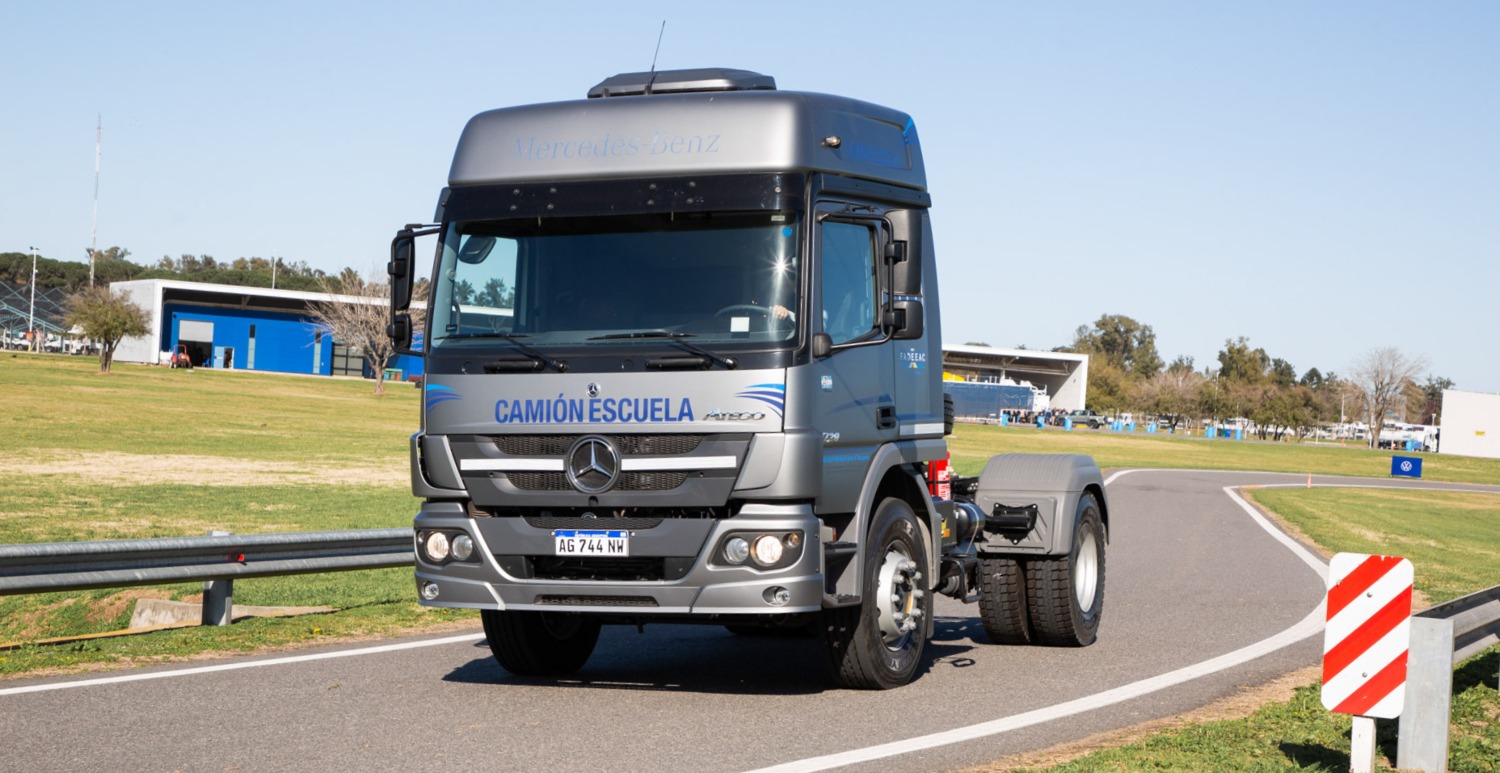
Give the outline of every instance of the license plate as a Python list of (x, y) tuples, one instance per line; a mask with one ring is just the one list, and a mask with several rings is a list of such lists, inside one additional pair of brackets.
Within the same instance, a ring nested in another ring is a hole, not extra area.
[(555, 546), (555, 556), (584, 556), (629, 557), (629, 536), (627, 530), (580, 530), (567, 529), (553, 531)]

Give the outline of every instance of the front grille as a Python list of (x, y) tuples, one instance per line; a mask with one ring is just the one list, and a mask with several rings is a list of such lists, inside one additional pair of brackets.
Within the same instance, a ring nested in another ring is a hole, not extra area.
[[(630, 435), (608, 436), (623, 456), (642, 455), (678, 455), (691, 453), (699, 446), (703, 438), (698, 435), (671, 434), (667, 435)], [(580, 436), (574, 435), (503, 435), (489, 438), (501, 452), (508, 455), (525, 456), (562, 456)]]
[(660, 526), (662, 518), (623, 517), (619, 518), (596, 518), (544, 516), (524, 516), (525, 523), (535, 528), (550, 529), (606, 529), (647, 530)]
[(561, 605), (578, 606), (583, 605), (606, 606), (655, 607), (659, 604), (651, 597), (619, 596), (563, 595), (540, 595), (535, 598), (535, 603), (539, 605)]
[[(687, 472), (623, 472), (619, 477), (612, 489), (623, 491), (662, 491), (674, 489), (682, 485), (687, 479)], [(555, 472), (507, 472), (504, 476), (519, 489), (530, 491), (574, 491), (573, 486), (568, 481), (565, 473)]]
[(537, 579), (583, 581), (658, 581), (665, 578), (665, 560), (659, 557), (627, 558), (570, 558), (546, 556), (532, 556), (531, 560), (533, 569), (533, 576)]

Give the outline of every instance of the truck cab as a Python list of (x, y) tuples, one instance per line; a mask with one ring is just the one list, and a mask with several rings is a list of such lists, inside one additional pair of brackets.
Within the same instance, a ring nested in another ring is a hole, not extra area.
[[(566, 673), (584, 664), (603, 624), (674, 621), (722, 624), (740, 632), (787, 626), (820, 632), (836, 682), (857, 687), (890, 687), (912, 678), (931, 627), (931, 596), (954, 533), (953, 508), (927, 495), (927, 464), (946, 458), (937, 292), (924, 168), (914, 120), (902, 112), (845, 97), (777, 90), (771, 77), (741, 70), (705, 69), (627, 74), (603, 80), (583, 100), (500, 109), (476, 115), (462, 132), (432, 226), (408, 226), (397, 235), (392, 252), (393, 338), (407, 349), (417, 324), (425, 335), (422, 427), (411, 440), (418, 592), (423, 604), (480, 609), (496, 658), (515, 673)], [(425, 320), (411, 316), (417, 235), (438, 236)]]

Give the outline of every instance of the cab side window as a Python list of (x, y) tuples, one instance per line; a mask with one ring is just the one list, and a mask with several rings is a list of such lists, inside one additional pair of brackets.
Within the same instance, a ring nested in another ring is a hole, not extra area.
[(820, 243), (821, 266), (820, 283), (824, 329), (834, 345), (851, 342), (869, 333), (875, 326), (876, 295), (875, 264), (876, 234), (872, 228), (858, 224), (826, 220), (821, 226)]

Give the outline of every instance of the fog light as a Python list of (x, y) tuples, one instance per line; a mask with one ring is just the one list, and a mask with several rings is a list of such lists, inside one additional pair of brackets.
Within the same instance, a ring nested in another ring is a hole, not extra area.
[(449, 555), (449, 539), (445, 533), (439, 531), (429, 532), (424, 541), (424, 551), (429, 559), (434, 562), (441, 562), (447, 559)]
[(740, 537), (733, 537), (726, 541), (724, 548), (724, 552), (725, 558), (729, 563), (738, 565), (744, 563), (749, 556), (750, 548), (749, 543), (744, 539)]
[(773, 606), (783, 606), (789, 603), (791, 599), (791, 595), (789, 590), (780, 586), (773, 586), (766, 589), (763, 593), (763, 597), (767, 603)]
[(764, 566), (770, 566), (780, 560), (783, 554), (783, 547), (779, 538), (774, 535), (763, 535), (755, 539), (754, 546), (754, 557), (756, 562)]
[(421, 590), (422, 597), (426, 600), (435, 600), (439, 595), (439, 589), (437, 584), (432, 582), (427, 582), (422, 585)]
[(801, 532), (791, 532), (784, 537), (783, 541), (787, 549), (794, 550), (799, 547), (802, 541), (802, 536)]
[(452, 554), (455, 559), (461, 561), (467, 560), (473, 554), (474, 544), (472, 538), (465, 534), (461, 534), (454, 537), (452, 541)]

